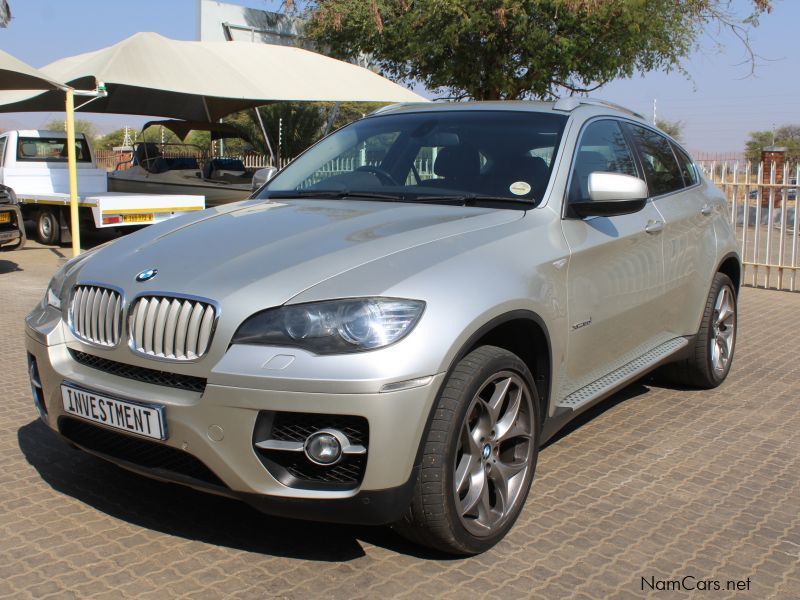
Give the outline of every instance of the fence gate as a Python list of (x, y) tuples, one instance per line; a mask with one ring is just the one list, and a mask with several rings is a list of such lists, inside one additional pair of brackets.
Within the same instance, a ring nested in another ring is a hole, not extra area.
[(739, 244), (744, 266), (742, 283), (750, 286), (793, 291), (800, 291), (800, 276), (798, 263), (800, 256), (797, 207), (798, 203), (798, 180), (800, 176), (800, 163), (752, 162), (733, 161), (723, 162), (698, 162), (708, 178), (724, 191), (728, 200), (730, 218)]

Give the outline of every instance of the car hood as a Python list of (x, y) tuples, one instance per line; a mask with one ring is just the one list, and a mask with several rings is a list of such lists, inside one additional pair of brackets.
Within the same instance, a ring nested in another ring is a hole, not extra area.
[[(220, 302), (225, 311), (225, 299), (232, 299), (247, 312), (282, 304), (309, 287), (363, 264), (415, 246), (516, 220), (524, 215), (524, 211), (443, 205), (371, 201), (317, 200), (270, 201), (253, 200), (206, 211), (150, 227), (122, 238), (88, 258), (77, 272), (77, 281), (114, 285), (123, 289), (128, 297), (142, 293), (175, 293), (206, 297)], [(156, 269), (159, 273), (148, 282), (135, 282), (136, 274), (148, 269)]]

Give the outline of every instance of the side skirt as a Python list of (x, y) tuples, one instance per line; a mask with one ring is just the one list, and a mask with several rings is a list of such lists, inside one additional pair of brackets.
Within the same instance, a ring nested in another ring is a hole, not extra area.
[(629, 384), (657, 368), (679, 358), (690, 346), (693, 336), (674, 338), (650, 350), (641, 356), (591, 383), (575, 391), (556, 403), (555, 413), (544, 422), (542, 433), (541, 444), (545, 443), (572, 419)]

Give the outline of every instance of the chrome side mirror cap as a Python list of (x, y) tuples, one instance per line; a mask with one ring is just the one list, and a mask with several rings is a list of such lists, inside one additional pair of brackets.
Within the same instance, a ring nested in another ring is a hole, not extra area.
[(277, 173), (278, 169), (274, 166), (270, 166), (256, 170), (253, 176), (252, 185), (252, 191), (254, 192), (274, 177)]
[(623, 201), (648, 199), (648, 188), (646, 182), (640, 178), (620, 173), (600, 172), (592, 172), (588, 179), (588, 188), (589, 198), (594, 202)]
[(640, 178), (619, 173), (593, 172), (588, 177), (588, 192), (590, 200), (585, 202), (574, 202), (569, 204), (569, 214), (574, 217), (583, 218), (591, 216), (601, 216), (608, 217), (634, 213), (643, 209), (646, 204), (648, 196), (648, 188), (646, 182)]

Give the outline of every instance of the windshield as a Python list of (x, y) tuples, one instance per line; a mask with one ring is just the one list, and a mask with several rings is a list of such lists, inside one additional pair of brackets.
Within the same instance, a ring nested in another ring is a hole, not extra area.
[(258, 194), (260, 198), (322, 195), (412, 201), (440, 201), (483, 198), (518, 203), (528, 207), (541, 201), (547, 186), (567, 116), (542, 112), (514, 111), (452, 111), (425, 112), (369, 117), (337, 131), (314, 146), (290, 164)]

